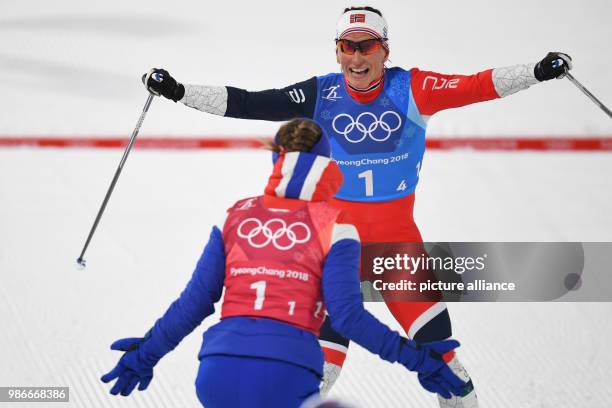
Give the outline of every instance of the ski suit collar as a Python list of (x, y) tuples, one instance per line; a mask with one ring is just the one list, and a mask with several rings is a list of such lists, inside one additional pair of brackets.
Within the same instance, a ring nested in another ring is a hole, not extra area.
[(374, 81), (365, 89), (359, 89), (354, 87), (349, 84), (345, 76), (344, 80), (346, 87), (347, 91), (352, 98), (356, 101), (360, 103), (369, 103), (375, 100), (380, 94), (384, 88), (385, 70), (383, 70), (383, 75), (379, 79)]

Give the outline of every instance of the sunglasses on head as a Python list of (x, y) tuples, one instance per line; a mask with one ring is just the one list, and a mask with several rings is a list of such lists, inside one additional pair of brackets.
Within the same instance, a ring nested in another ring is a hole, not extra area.
[(336, 43), (342, 53), (349, 55), (353, 55), (358, 49), (362, 55), (369, 55), (374, 53), (380, 49), (383, 45), (384, 39), (380, 38), (373, 38), (356, 42), (346, 39), (337, 39)]

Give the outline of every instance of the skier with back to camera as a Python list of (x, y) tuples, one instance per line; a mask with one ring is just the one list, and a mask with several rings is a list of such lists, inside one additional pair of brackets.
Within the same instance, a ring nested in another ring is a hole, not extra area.
[(103, 382), (116, 381), (111, 390), (112, 394), (129, 395), (137, 385), (140, 391), (146, 389), (153, 377), (153, 366), (211, 314), (225, 287), (220, 322), (204, 332), (196, 389), (199, 400), (208, 408), (298, 408), (304, 401), (318, 394), (323, 371), (323, 354), (317, 338), (327, 309), (335, 330), (386, 360), (399, 363), (428, 381), (431, 390), (445, 397), (463, 394), (465, 383), (452, 372), (441, 356), (459, 346), (455, 339), (419, 343), (402, 337), (380, 322), (363, 308), (359, 282), (359, 262), (360, 244), (356, 228), (348, 222), (347, 213), (328, 203), (344, 181), (340, 169), (330, 158), (329, 140), (319, 126), (310, 119), (295, 119), (279, 128), (273, 147), (275, 164), (263, 196), (241, 199), (230, 208), (222, 232), (215, 227), (191, 278), (183, 292), (143, 338), (127, 338), (116, 341), (110, 348), (125, 352), (114, 369), (102, 377)]

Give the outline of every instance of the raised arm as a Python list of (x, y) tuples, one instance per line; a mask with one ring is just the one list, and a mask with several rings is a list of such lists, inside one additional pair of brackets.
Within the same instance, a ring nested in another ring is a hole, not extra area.
[(189, 107), (212, 114), (236, 118), (276, 121), (288, 120), (297, 117), (303, 117), (312, 118), (315, 106), (317, 89), (316, 77), (279, 89), (271, 89), (253, 92), (233, 87), (184, 84), (178, 83), (166, 70), (154, 68), (142, 78), (149, 91), (175, 101), (179, 101)]
[(429, 71), (421, 71), (415, 68), (411, 70), (412, 76), (411, 88), (417, 106), (421, 115), (430, 116), (442, 110), (454, 108), (507, 96), (543, 81), (562, 77), (567, 69), (571, 69), (571, 58), (566, 54), (554, 52), (547, 55), (544, 59), (537, 63), (516, 65), (486, 70), (472, 75), (441, 74)]

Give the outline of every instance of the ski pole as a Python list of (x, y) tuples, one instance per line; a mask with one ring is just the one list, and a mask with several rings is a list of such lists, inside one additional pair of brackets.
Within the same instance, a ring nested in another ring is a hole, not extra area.
[(598, 106), (612, 119), (612, 113), (609, 108), (608, 108), (599, 100), (587, 89), (572, 75), (566, 70), (566, 75), (569, 80), (588, 97)]
[(138, 134), (145, 117), (154, 97), (154, 94), (150, 93), (145, 103), (143, 110), (133, 131), (125, 150), (122, 158), (116, 171), (99, 210), (80, 254), (77, 260), (77, 265), (79, 268), (83, 268), (87, 265), (84, 256), (86, 251), (101, 218), (119, 177), (129, 154)]

